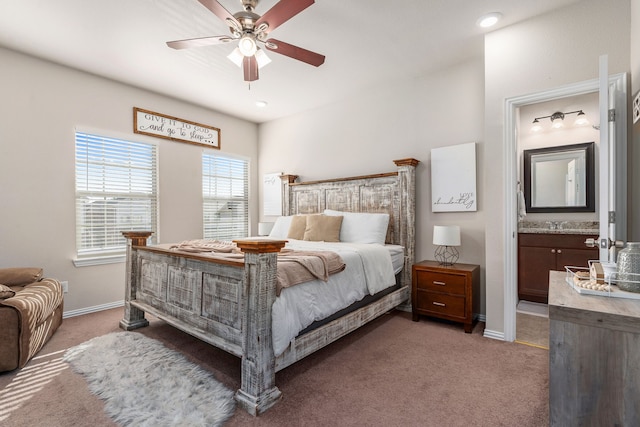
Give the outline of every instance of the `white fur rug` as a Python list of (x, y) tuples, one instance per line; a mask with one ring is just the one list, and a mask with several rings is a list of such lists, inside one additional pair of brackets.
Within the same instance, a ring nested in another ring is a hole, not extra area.
[(135, 332), (118, 332), (97, 337), (66, 351), (64, 358), (74, 370), (85, 377), (91, 391), (105, 401), (105, 412), (119, 424), (127, 426), (221, 426), (235, 411), (234, 393), (215, 380), (211, 374), (189, 361), (181, 354), (165, 347), (162, 343)]

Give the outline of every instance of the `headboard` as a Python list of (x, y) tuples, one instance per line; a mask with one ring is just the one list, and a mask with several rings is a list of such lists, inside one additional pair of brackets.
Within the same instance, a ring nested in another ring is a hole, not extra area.
[(398, 171), (371, 175), (296, 183), (297, 175), (282, 175), (283, 186), (282, 209), (283, 215), (322, 213), (326, 209), (353, 212), (386, 213), (390, 214), (390, 221), (385, 242), (405, 246), (405, 266), (403, 270), (403, 282), (410, 279), (415, 250), (415, 216), (416, 208), (415, 185), (415, 170), (419, 161), (412, 158), (394, 160)]

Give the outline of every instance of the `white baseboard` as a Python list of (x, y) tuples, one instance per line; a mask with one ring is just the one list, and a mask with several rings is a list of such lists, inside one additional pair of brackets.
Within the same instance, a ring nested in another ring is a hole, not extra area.
[(124, 300), (114, 302), (100, 305), (96, 306), (88, 307), (80, 309), (67, 311), (63, 312), (63, 319), (66, 318), (92, 313), (114, 308), (120, 307), (124, 306)]
[(504, 332), (501, 332), (489, 330), (485, 329), (484, 332), (483, 336), (489, 338), (504, 341), (505, 337)]

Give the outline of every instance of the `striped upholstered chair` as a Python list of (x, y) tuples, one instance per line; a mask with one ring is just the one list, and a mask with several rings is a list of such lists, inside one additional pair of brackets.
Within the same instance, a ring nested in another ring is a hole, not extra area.
[(42, 268), (6, 268), (0, 270), (0, 372), (8, 371), (23, 367), (44, 345), (62, 323), (63, 303), (63, 294), (61, 285), (56, 279), (42, 278)]

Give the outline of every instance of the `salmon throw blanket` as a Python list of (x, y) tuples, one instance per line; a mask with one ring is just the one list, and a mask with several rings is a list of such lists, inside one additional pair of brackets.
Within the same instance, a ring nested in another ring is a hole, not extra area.
[[(282, 289), (317, 279), (326, 282), (330, 275), (343, 271), (346, 266), (343, 260), (337, 253), (330, 251), (304, 251), (285, 249), (278, 253), (276, 295), (280, 295)], [(170, 246), (171, 250), (190, 252), (204, 255), (211, 254), (217, 258), (238, 259), (243, 259), (244, 256), (234, 243), (214, 240), (189, 240)]]

